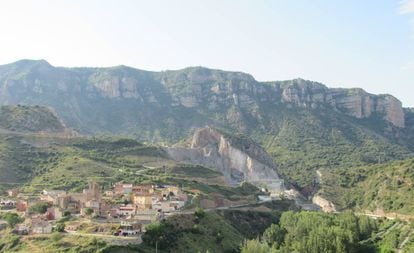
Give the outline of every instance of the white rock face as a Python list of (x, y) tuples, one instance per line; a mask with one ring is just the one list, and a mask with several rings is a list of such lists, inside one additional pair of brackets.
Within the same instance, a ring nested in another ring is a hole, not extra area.
[(395, 97), (391, 96), (388, 95), (378, 101), (377, 105), (376, 110), (384, 113), (385, 115), (385, 119), (390, 122), (394, 124), (394, 125), (402, 128), (405, 127), (405, 117), (401, 102), (397, 99)]
[(313, 197), (312, 202), (317, 205), (321, 207), (321, 209), (325, 212), (335, 212), (337, 211), (335, 205), (331, 202), (318, 195), (317, 195)]
[(324, 104), (329, 105), (333, 108), (343, 112), (350, 116), (362, 119), (370, 117), (375, 113), (382, 115), (385, 120), (396, 126), (401, 128), (405, 127), (405, 118), (401, 101), (390, 95), (372, 95), (361, 89), (329, 89), (325, 86), (315, 83), (307, 83), (303, 80), (299, 79), (295, 83), (284, 87), (282, 93), (282, 102), (301, 107), (307, 107), (316, 108), (320, 105)]
[(222, 172), (229, 183), (238, 183), (244, 180), (248, 182), (256, 182), (261, 180), (280, 179), (276, 171), (276, 167), (273, 163), (271, 158), (258, 146), (253, 145), (247, 149), (251, 152), (248, 152), (232, 145), (231, 141), (217, 131), (207, 127), (196, 131), (191, 142), (190, 148), (185, 148), (175, 147), (166, 149), (169, 155), (176, 161), (198, 164), (217, 169)]

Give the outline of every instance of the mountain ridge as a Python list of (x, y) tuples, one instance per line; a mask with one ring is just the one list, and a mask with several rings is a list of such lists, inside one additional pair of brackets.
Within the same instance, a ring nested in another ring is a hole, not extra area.
[(231, 72), (200, 67), (191, 67), (181, 70), (155, 72), (140, 70), (123, 66), (108, 68), (76, 68), (54, 67), (44, 61), (26, 61), (0, 66), (0, 105), (40, 105), (52, 108), (68, 127), (83, 135), (123, 135), (151, 143), (173, 144), (182, 141), (197, 129), (207, 125), (225, 132), (236, 133), (248, 136), (264, 148), (278, 166), (281, 176), (302, 187), (311, 184), (313, 175), (319, 167), (341, 167), (360, 166), (377, 162), (379, 155), (385, 161), (405, 158), (414, 152), (414, 114), (412, 109), (402, 107), (402, 102), (390, 95), (374, 95), (360, 89), (347, 89), (329, 88), (321, 83), (297, 79), (286, 81), (260, 82), (250, 75), (242, 72)]
[[(157, 98), (154, 94), (141, 94), (140, 86), (145, 82), (158, 83), (156, 89), (164, 93), (169, 93), (170, 106), (182, 106), (188, 108), (196, 107), (203, 102), (201, 91), (207, 92), (199, 85), (214, 82), (216, 86), (210, 86), (210, 91), (219, 97), (224, 81), (228, 86), (234, 86), (235, 90), (252, 89), (257, 93), (270, 92), (278, 93), (279, 98), (270, 102), (283, 103), (303, 107), (316, 107), (322, 104), (328, 104), (334, 109), (357, 118), (366, 118), (375, 113), (384, 114), (383, 118), (395, 126), (405, 128), (405, 114), (401, 102), (393, 96), (388, 94), (373, 95), (359, 88), (350, 89), (338, 88), (329, 88), (321, 83), (299, 79), (284, 81), (258, 82), (249, 74), (241, 72), (233, 72), (201, 67), (190, 67), (179, 70), (170, 70), (157, 72), (141, 70), (123, 65), (105, 68), (78, 68), (54, 67), (44, 60), (22, 60), (14, 63), (0, 66), (0, 79), (3, 83), (2, 88), (3, 94), (0, 98), (1, 104), (14, 103), (10, 90), (16, 80), (23, 77), (30, 78), (30, 74), (46, 78), (51, 89), (55, 85), (58, 90), (67, 91), (70, 87), (64, 82), (68, 77), (71, 85), (84, 81), (86, 86), (86, 92), (97, 92), (88, 96), (100, 96), (104, 98), (132, 98), (148, 103), (156, 102)], [(231, 87), (224, 92), (233, 92), (232, 97), (233, 103), (238, 107), (238, 103), (251, 102), (246, 96), (241, 96), (233, 91)], [(44, 89), (40, 83), (43, 81), (36, 77), (32, 89), (36, 93), (42, 93)], [(145, 95), (149, 95), (149, 101), (145, 101)], [(48, 72), (59, 71), (51, 76)], [(20, 67), (27, 73), (21, 73)], [(192, 87), (185, 87), (189, 82)], [(17, 71), (18, 77), (12, 74)], [(9, 71), (5, 71), (8, 67)], [(267, 85), (271, 87), (263, 87)]]

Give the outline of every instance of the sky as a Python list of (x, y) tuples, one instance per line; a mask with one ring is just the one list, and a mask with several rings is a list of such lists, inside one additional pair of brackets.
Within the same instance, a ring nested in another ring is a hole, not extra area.
[(157, 71), (169, 69), (178, 69), (190, 66), (202, 66), (251, 73), (258, 81), (281, 80), (300, 78), (321, 82), (331, 87), (360, 87), (372, 93), (389, 93), (402, 100), (404, 106), (414, 107), (414, 0), (240, 0), (48, 0), (0, 0), (0, 65), (23, 59), (44, 59), (56, 66), (92, 66), (101, 67), (105, 66), (126, 65), (141, 69)]

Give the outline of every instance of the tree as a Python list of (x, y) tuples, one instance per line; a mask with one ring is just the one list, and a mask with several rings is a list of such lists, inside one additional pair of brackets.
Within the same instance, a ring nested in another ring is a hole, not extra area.
[(49, 206), (49, 204), (45, 202), (39, 202), (29, 207), (29, 213), (33, 213), (44, 214), (47, 210)]
[(64, 232), (65, 228), (65, 224), (63, 223), (57, 223), (55, 227), (55, 231), (60, 232)]
[(241, 253), (276, 253), (279, 252), (275, 249), (270, 247), (267, 243), (263, 242), (262, 243), (259, 239), (255, 239), (253, 240), (249, 240), (244, 242), (241, 248)]
[(263, 235), (263, 239), (269, 246), (273, 246), (277, 248), (278, 250), (282, 244), (283, 243), (286, 232), (286, 230), (282, 228), (279, 227), (281, 226), (274, 224), (273, 224), (268, 228), (266, 229)]
[(92, 215), (93, 211), (94, 210), (90, 208), (86, 208), (85, 210), (85, 214), (89, 216)]
[(25, 220), (18, 215), (19, 214), (13, 213), (6, 213), (3, 218), (6, 221), (10, 227), (14, 227), (15, 225), (20, 223), (24, 221)]
[(203, 209), (199, 207), (197, 207), (195, 211), (195, 216), (199, 219), (203, 218), (205, 216), (205, 212), (204, 209)]

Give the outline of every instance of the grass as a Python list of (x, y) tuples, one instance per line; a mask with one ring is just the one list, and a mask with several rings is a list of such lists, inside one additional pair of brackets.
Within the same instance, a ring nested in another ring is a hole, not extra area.
[(89, 238), (78, 236), (67, 236), (62, 233), (53, 233), (50, 235), (35, 235), (22, 237), (14, 235), (10, 234), (0, 237), (0, 252), (12, 252), (21, 253), (25, 252), (40, 253), (58, 253), (62, 252), (69, 253), (83, 253), (102, 252), (107, 247), (106, 243), (95, 238)]

